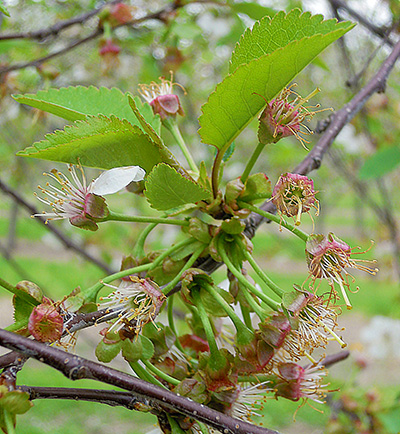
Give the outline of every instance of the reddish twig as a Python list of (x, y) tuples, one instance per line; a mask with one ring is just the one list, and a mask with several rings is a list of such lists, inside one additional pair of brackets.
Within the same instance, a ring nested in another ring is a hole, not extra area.
[[(37, 217), (37, 220), (42, 224), (59, 239), (66, 248), (71, 249), (75, 251), (80, 255), (90, 262), (91, 262), (103, 270), (108, 274), (112, 274), (113, 270), (109, 266), (98, 259), (94, 257), (75, 243), (69, 239), (57, 228), (50, 224), (46, 224), (46, 219), (42, 217)], [(38, 210), (34, 206), (30, 204), (21, 196), (14, 190), (12, 189), (0, 179), (0, 190), (1, 190), (8, 195), (13, 198), (13, 200), (31, 213), (31, 215), (36, 214), (40, 214)]]
[(0, 40), (27, 39), (35, 39), (41, 41), (48, 37), (52, 37), (56, 36), (63, 30), (76, 24), (82, 24), (99, 13), (103, 9), (107, 6), (118, 2), (118, 0), (114, 0), (110, 2), (103, 4), (99, 7), (93, 10), (72, 18), (67, 20), (60, 21), (53, 25), (47, 28), (34, 31), (23, 32), (11, 34), (0, 35)]
[(7, 331), (0, 329), (0, 345), (11, 350), (16, 351), (26, 356), (31, 357), (56, 369), (72, 380), (91, 379), (127, 390), (140, 401), (147, 399), (148, 405), (155, 408), (159, 407), (168, 412), (176, 412), (196, 419), (226, 434), (277, 434), (276, 431), (251, 424), (231, 417), (184, 397), (176, 395), (172, 392), (127, 374), (66, 352), (46, 345)]

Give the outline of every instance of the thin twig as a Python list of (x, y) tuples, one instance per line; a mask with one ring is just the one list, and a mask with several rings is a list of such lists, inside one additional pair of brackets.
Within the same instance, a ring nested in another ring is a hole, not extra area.
[(114, 0), (103, 4), (97, 8), (85, 13), (67, 20), (59, 21), (53, 25), (47, 28), (33, 31), (23, 32), (11, 34), (0, 35), (0, 40), (25, 39), (35, 39), (39, 41), (42, 41), (49, 36), (54, 37), (58, 35), (61, 31), (76, 24), (83, 24), (91, 18), (98, 14), (101, 10), (108, 6), (118, 2), (118, 0)]
[[(92, 40), (103, 34), (103, 28), (99, 27), (87, 36), (75, 41), (61, 49), (42, 57), (37, 58), (30, 61), (1, 67), (0, 70), (0, 77), (9, 72), (32, 66), (37, 66), (51, 59), (67, 53), (75, 48)], [(178, 1), (174, 1), (173, 3), (169, 4), (160, 10), (140, 18), (131, 20), (130, 22), (117, 25), (115, 28), (122, 27), (129, 27), (133, 28), (144, 21), (153, 20), (158, 20), (164, 22), (168, 22), (167, 17), (178, 9), (179, 9), (186, 5)], [(193, 1), (192, 3), (203, 3), (220, 4), (212, 0)], [(38, 31), (38, 34), (54, 33), (50, 29)], [(11, 35), (12, 36), (21, 36), (22, 34)], [(79, 22), (79, 16), (75, 19)], [(69, 20), (68, 25), (71, 20)]]
[(139, 404), (149, 405), (148, 398), (141, 399), (143, 398), (128, 392), (123, 392), (111, 390), (97, 389), (68, 388), (52, 387), (16, 386), (18, 390), (29, 393), (29, 400), (40, 399), (61, 399), (85, 401), (100, 403), (115, 407), (116, 406), (122, 406), (130, 410), (137, 410), (142, 411), (143, 409)]
[[(103, 270), (108, 274), (112, 274), (113, 270), (109, 266), (93, 256), (75, 243), (69, 239), (58, 229), (50, 224), (46, 224), (46, 219), (42, 217), (35, 218), (42, 224), (60, 240), (65, 247), (71, 249), (75, 251), (87, 260), (91, 262)], [(26, 209), (32, 214), (40, 214), (38, 210), (34, 206), (30, 204), (21, 196), (13, 189), (6, 184), (0, 179), (0, 190), (1, 190), (8, 195), (13, 198), (13, 200)]]
[(0, 329), (0, 345), (14, 351), (21, 353), (26, 356), (31, 357), (56, 369), (72, 380), (87, 379), (92, 379), (127, 390), (141, 402), (146, 399), (150, 407), (159, 408), (169, 412), (173, 411), (196, 419), (226, 434), (278, 434), (275, 431), (245, 422), (231, 417), (184, 397), (177, 395), (170, 391), (109, 367), (100, 364), (46, 345), (7, 331)]
[(53, 58), (61, 55), (66, 53), (79, 46), (97, 37), (103, 33), (103, 29), (97, 29), (84, 38), (77, 40), (61, 49), (42, 57), (40, 57), (31, 61), (20, 63), (18, 63), (0, 68), (0, 76), (7, 73), (12, 71), (21, 69), (32, 66), (38, 66), (43, 63)]
[[(336, 9), (341, 9), (348, 13), (348, 14), (373, 33), (382, 38), (384, 38), (386, 34), (387, 29), (376, 26), (372, 23), (366, 18), (353, 9), (347, 4), (341, 0), (329, 0), (331, 5)], [(391, 40), (389, 38), (386, 42), (389, 46), (393, 47), (395, 43)]]

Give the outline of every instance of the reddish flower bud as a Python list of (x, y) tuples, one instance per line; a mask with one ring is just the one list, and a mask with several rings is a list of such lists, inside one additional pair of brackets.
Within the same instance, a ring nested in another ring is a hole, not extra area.
[(118, 68), (120, 63), (119, 59), (119, 55), (121, 48), (110, 38), (100, 40), (99, 50), (99, 54), (102, 60), (102, 73), (107, 74), (114, 70)]
[(55, 305), (51, 300), (44, 298), (42, 303), (34, 308), (29, 318), (28, 329), (32, 336), (37, 340), (43, 342), (55, 342), (61, 338), (63, 331), (63, 318), (60, 312), (59, 306)]
[(109, 20), (111, 24), (111, 25), (115, 26), (116, 25), (125, 24), (132, 20), (132, 7), (129, 6), (123, 3), (116, 3), (118, 4), (111, 5), (110, 8), (110, 13)]
[(107, 39), (102, 41), (101, 41), (100, 45), (99, 54), (104, 57), (105, 56), (109, 55), (113, 57), (117, 57), (121, 49), (116, 43), (114, 43), (112, 39)]

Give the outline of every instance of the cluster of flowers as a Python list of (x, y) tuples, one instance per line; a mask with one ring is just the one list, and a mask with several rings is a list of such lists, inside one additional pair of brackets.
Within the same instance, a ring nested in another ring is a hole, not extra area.
[[(297, 287), (286, 293), (275, 291), (281, 300), (271, 303), (272, 311), (264, 309), (271, 299), (250, 282), (243, 270), (243, 263), (250, 250), (236, 215), (218, 227), (206, 227), (206, 235), (197, 235), (189, 229), (189, 233), (197, 243), (208, 240), (203, 252), (225, 262), (229, 271), (230, 292), (217, 287), (209, 276), (198, 270), (189, 268), (181, 275), (182, 283), (181, 297), (189, 313), (186, 321), (190, 328), (190, 333), (179, 334), (174, 323), (172, 300), (160, 287), (163, 283), (154, 271), (146, 276), (127, 275), (118, 287), (112, 286), (113, 292), (102, 299), (99, 308), (105, 310), (105, 319), (112, 318), (110, 326), (102, 331), (103, 338), (95, 352), (100, 361), (109, 362), (120, 352), (136, 372), (140, 374), (142, 363), (153, 375), (149, 377), (181, 395), (237, 418), (250, 420), (260, 408), (265, 396), (282, 397), (295, 401), (307, 399), (323, 403), (328, 385), (325, 381), (326, 371), (323, 367), (323, 357), (314, 359), (313, 354), (316, 349), (324, 350), (332, 339), (342, 347), (346, 345), (338, 334), (337, 318), (340, 311), (335, 284), (339, 285), (347, 308), (351, 307), (345, 289), (350, 287), (348, 269), (359, 269), (375, 275), (377, 270), (356, 260), (350, 246), (331, 233), (327, 237), (316, 233), (307, 237), (305, 252), (312, 285), (307, 289)], [(89, 184), (79, 178), (74, 168), (70, 166), (71, 179), (54, 170), (50, 175), (61, 187), (46, 184), (41, 201), (53, 206), (53, 213), (43, 213), (47, 219), (68, 219), (72, 225), (97, 230), (97, 223), (107, 219), (108, 211), (103, 195), (113, 193), (134, 181), (141, 181), (146, 174), (139, 166), (108, 170)], [(319, 208), (312, 180), (303, 175), (287, 173), (280, 177), (273, 191), (271, 199), (282, 219), (289, 216), (299, 226), (302, 213)], [(311, 113), (301, 114), (301, 106), (289, 104), (287, 90), (281, 96), (269, 103), (260, 118), (261, 124), (266, 122), (274, 142), (289, 133), (297, 135), (300, 121)], [(32, 312), (29, 330), (35, 338), (47, 342), (59, 339), (62, 333), (62, 313), (59, 308), (46, 299)], [(178, 97), (172, 94), (172, 82), (163, 79), (161, 85), (142, 86), (140, 92), (162, 119), (183, 113)], [(326, 279), (332, 290), (323, 296), (317, 295), (317, 280)], [(183, 430), (197, 429), (196, 421), (181, 417), (178, 421)], [(168, 307), (168, 326), (156, 320), (166, 303)], [(174, 259), (167, 256), (160, 265), (163, 278)], [(152, 253), (144, 258), (131, 258), (138, 265), (152, 263)], [(262, 270), (252, 265), (255, 271), (268, 280)], [(235, 312), (235, 303), (241, 307), (242, 317)], [(230, 204), (224, 211), (233, 209)]]

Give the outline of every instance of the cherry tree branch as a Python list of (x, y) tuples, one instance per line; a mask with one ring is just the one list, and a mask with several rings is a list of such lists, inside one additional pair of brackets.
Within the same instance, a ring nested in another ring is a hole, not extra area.
[(92, 379), (129, 391), (140, 402), (145, 401), (150, 407), (159, 408), (167, 412), (176, 412), (186, 416), (192, 417), (226, 434), (277, 434), (276, 431), (251, 424), (231, 417), (184, 397), (176, 395), (172, 392), (127, 374), (86, 359), (46, 345), (10, 332), (0, 329), (0, 345), (4, 347), (40, 361), (58, 370), (71, 380)]
[[(61, 399), (85, 401), (100, 403), (115, 407), (116, 406), (122, 406), (130, 410), (141, 410), (140, 404), (148, 405), (149, 403), (147, 398), (143, 398), (128, 392), (121, 392), (112, 390), (98, 389), (65, 388), (57, 387), (45, 387), (23, 386), (17, 386), (18, 390), (29, 393), (29, 400), (40, 399)], [(161, 408), (152, 407), (154, 413), (154, 410), (161, 410)]]
[[(9, 72), (32, 66), (37, 66), (51, 59), (62, 55), (72, 50), (77, 47), (97, 38), (103, 34), (103, 28), (99, 27), (87, 36), (77, 40), (64, 47), (45, 56), (34, 59), (30, 61), (6, 66), (0, 67), (0, 77)], [(122, 27), (129, 27), (133, 28), (144, 21), (153, 20), (158, 20), (162, 22), (168, 22), (168, 16), (172, 14), (177, 10), (185, 6), (186, 4), (179, 1), (174, 1), (158, 11), (137, 19), (134, 19), (129, 22), (115, 26), (115, 28)], [(61, 29), (56, 32), (55, 29), (58, 29), (57, 24), (47, 29), (43, 29), (36, 32), (32, 32), (33, 36), (37, 32), (36, 38), (42, 35), (58, 34)], [(190, 3), (208, 3), (222, 5), (214, 0), (196, 0)], [(23, 34), (16, 34), (14, 35), (3, 35), (3, 39), (16, 39), (16, 37), (24, 37)], [(75, 21), (80, 24), (91, 17), (80, 16), (75, 18)], [(76, 23), (71, 23), (74, 19), (64, 21), (64, 28)], [(96, 11), (92, 11), (92, 16), (96, 15), (101, 9), (97, 9)]]
[[(106, 264), (99, 259), (93, 256), (85, 250), (69, 239), (57, 228), (50, 224), (46, 224), (46, 219), (42, 217), (37, 217), (37, 221), (38, 221), (46, 227), (46, 229), (53, 233), (61, 242), (66, 248), (71, 249), (75, 251), (80, 255), (90, 262), (91, 262), (103, 270), (108, 274), (112, 274), (113, 270)], [(0, 179), (0, 190), (1, 190), (12, 198), (13, 200), (31, 213), (31, 215), (36, 214), (40, 214), (37, 208), (30, 204), (21, 196), (19, 194)]]
[[(356, 20), (371, 32), (382, 38), (386, 37), (387, 28), (378, 27), (372, 23), (366, 18), (353, 9), (347, 4), (341, 0), (329, 0), (332, 7), (337, 10), (344, 10), (345, 12)], [(387, 38), (386, 44), (392, 47), (394, 46), (394, 42)]]
[(77, 24), (83, 24), (91, 18), (98, 14), (102, 10), (106, 7), (110, 5), (114, 4), (118, 2), (118, 0), (114, 0), (110, 2), (105, 3), (98, 7), (88, 12), (84, 13), (80, 15), (67, 20), (62, 20), (47, 28), (33, 31), (23, 32), (10, 34), (0, 35), (0, 40), (29, 39), (35, 39), (42, 42), (45, 38), (58, 36), (61, 31), (67, 29), (67, 28)]

